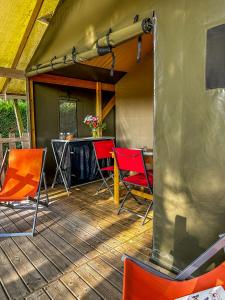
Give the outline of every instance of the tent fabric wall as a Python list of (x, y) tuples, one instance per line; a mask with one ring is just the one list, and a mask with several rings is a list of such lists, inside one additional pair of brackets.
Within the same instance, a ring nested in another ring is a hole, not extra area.
[(127, 147), (144, 147), (153, 148), (153, 54), (150, 54), (143, 58), (141, 64), (135, 64), (130, 70), (116, 85), (115, 92), (116, 90), (116, 131), (117, 143), (122, 146)]
[(225, 23), (225, 0), (206, 0), (202, 1), (190, 0), (143, 0), (139, 1), (119, 0), (97, 1), (93, 7), (92, 0), (81, 0), (77, 1), (65, 0), (57, 12), (29, 66), (46, 62), (56, 55), (58, 57), (68, 53), (73, 46), (79, 47), (77, 51), (90, 48), (97, 39), (105, 34), (111, 26), (112, 30), (121, 28), (131, 23), (131, 19), (137, 14), (147, 16), (155, 9), (156, 21), (154, 71), (154, 179), (154, 225), (152, 258), (159, 263), (176, 270), (181, 269), (207, 248), (217, 239), (217, 235), (225, 231), (225, 141), (224, 137), (225, 127), (225, 97), (224, 89), (206, 90), (205, 81), (206, 32), (208, 28)]
[[(78, 99), (77, 107), (78, 127), (78, 131), (79, 137), (90, 137), (91, 135), (90, 129), (83, 123), (84, 117), (88, 114), (95, 114), (95, 99), (96, 95), (94, 90), (85, 89), (39, 83), (34, 83), (34, 95), (35, 117), (36, 145), (38, 147), (47, 147), (48, 151), (46, 163), (47, 180), (51, 179), (54, 174), (56, 165), (51, 148), (51, 139), (58, 138), (59, 136), (59, 106), (58, 97), (68, 97), (68, 95), (73, 98)], [(115, 112), (112, 110), (110, 114), (105, 119), (107, 126), (105, 134), (109, 136), (115, 136), (114, 122), (115, 116)], [(105, 102), (112, 97), (112, 93), (104, 91), (103, 96), (103, 102)]]
[(158, 1), (156, 9), (157, 22), (156, 30), (155, 69), (155, 117), (154, 178), (154, 195), (155, 199), (154, 212), (154, 224), (153, 259), (166, 265), (170, 268), (181, 269), (211, 245), (225, 229), (225, 141), (224, 137), (225, 129), (225, 98), (224, 89), (206, 90), (205, 81), (206, 37), (207, 29), (217, 25), (225, 23), (225, 2), (221, 0), (206, 0), (202, 1), (186, 0), (173, 0), (169, 1)]

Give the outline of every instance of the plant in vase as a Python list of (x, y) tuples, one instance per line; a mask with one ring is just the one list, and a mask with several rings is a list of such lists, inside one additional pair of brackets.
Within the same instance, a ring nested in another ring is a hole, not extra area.
[(95, 138), (99, 137), (99, 132), (102, 128), (103, 131), (106, 127), (106, 123), (104, 123), (100, 122), (99, 117), (97, 116), (87, 115), (84, 119), (84, 121), (83, 121), (85, 125), (86, 125), (90, 128), (92, 132), (92, 136)]

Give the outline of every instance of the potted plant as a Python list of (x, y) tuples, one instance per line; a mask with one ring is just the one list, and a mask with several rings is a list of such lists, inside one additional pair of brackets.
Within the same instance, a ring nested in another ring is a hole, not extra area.
[(106, 127), (106, 123), (104, 122), (103, 124), (100, 120), (98, 116), (87, 115), (84, 119), (84, 121), (83, 121), (85, 125), (86, 125), (90, 128), (92, 133), (92, 137), (95, 138), (99, 137), (99, 130), (102, 129), (104, 130)]

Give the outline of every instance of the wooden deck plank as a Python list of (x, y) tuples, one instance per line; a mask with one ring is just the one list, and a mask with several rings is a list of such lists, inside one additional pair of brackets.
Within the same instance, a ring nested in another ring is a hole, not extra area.
[(91, 222), (90, 218), (82, 217), (79, 212), (74, 211), (70, 208), (65, 209), (66, 205), (65, 203), (65, 206), (56, 208), (58, 207), (54, 206), (52, 210), (57, 213), (57, 212), (62, 214), (68, 220), (72, 223), (79, 226), (83, 228), (83, 230), (84, 230), (93, 235), (112, 248), (120, 244), (120, 241), (119, 241), (115, 239), (111, 236), (106, 234), (101, 227), (97, 226), (93, 226), (93, 225), (89, 223)]
[[(75, 188), (69, 198), (63, 189), (50, 190), (50, 195), (53, 200), (48, 208), (40, 207), (37, 220), (37, 234), (33, 237), (23, 237), (13, 238), (6, 241), (0, 239), (0, 250), (11, 247), (9, 257), (5, 256), (5, 268), (0, 268), (0, 299), (14, 299), (21, 300), (25, 298), (29, 300), (39, 299), (43, 300), (56, 299), (121, 299), (123, 266), (121, 259), (123, 253), (130, 254), (147, 262), (151, 248), (152, 222), (142, 226), (139, 218), (125, 212), (117, 216), (111, 198), (106, 194), (93, 196), (96, 191), (96, 184)], [(26, 231), (31, 229), (33, 210), (15, 210), (0, 207), (0, 226), (17, 231)], [(34, 281), (35, 277), (37, 273), (43, 279), (36, 287)], [(17, 281), (17, 285), (11, 284), (6, 280), (10, 277)], [(28, 263), (28, 274), (25, 274), (25, 267)], [(3, 276), (7, 270), (7, 277)], [(18, 255), (19, 262), (15, 260)], [(130, 203), (135, 207), (136, 203)], [(1, 292), (5, 298), (1, 297)]]
[(99, 258), (97, 258), (95, 259), (90, 261), (88, 264), (90, 266), (97, 272), (101, 275), (107, 280), (115, 287), (119, 290), (122, 290), (122, 280), (123, 278), (121, 273), (111, 266), (104, 261)]
[[(138, 222), (138, 218), (134, 215), (130, 215), (128, 212), (124, 212), (125, 218), (125, 221), (124, 218), (120, 216), (122, 215), (117, 215), (117, 210), (114, 205), (111, 198), (107, 198), (103, 200), (101, 198), (100, 201), (98, 195), (92, 197), (94, 198), (87, 197), (86, 193), (82, 192), (83, 193), (79, 193), (79, 201), (83, 201), (89, 205), (91, 211), (93, 212), (93, 208), (96, 213), (100, 213), (101, 217), (109, 220), (113, 220), (117, 221), (117, 224), (128, 227), (131, 225), (134, 228), (140, 229), (140, 222)], [(97, 199), (94, 202), (93, 199)], [(127, 219), (126, 217), (130, 216)], [(101, 213), (104, 212), (103, 214)]]
[[(0, 241), (0, 246), (1, 248), (4, 252), (8, 259), (16, 270), (19, 275), (28, 288), (28, 290), (32, 291), (42, 286), (46, 283), (46, 281), (42, 276), (36, 269), (30, 261), (24, 254), (20, 249), (14, 240), (10, 238), (5, 238)], [(6, 232), (10, 232), (14, 231), (15, 232), (13, 224), (9, 225), (11, 226), (7, 225), (4, 229)], [(0, 225), (0, 230), (3, 231), (3, 228)], [(1, 213), (0, 212), (1, 219), (3, 214)], [(25, 240), (26, 242), (26, 238), (22, 238)]]
[(61, 300), (63, 299), (68, 300), (72, 300), (77, 299), (66, 287), (60, 280), (58, 280), (50, 284), (45, 288), (44, 289), (49, 296), (52, 300)]
[(44, 285), (46, 282), (39, 272), (37, 271), (27, 258), (20, 250), (12, 239), (4, 239), (6, 240), (2, 241), (0, 246), (4, 252), (8, 259), (14, 267), (19, 275), (22, 279), (30, 291), (34, 291), (36, 289)]
[(149, 260), (149, 256), (144, 255), (144, 254), (139, 251), (141, 249), (137, 248), (134, 248), (133, 245), (129, 245), (129, 243), (124, 243), (126, 244), (123, 244), (115, 248), (115, 250), (121, 253), (121, 255), (123, 254), (127, 254), (131, 256), (133, 256), (143, 261), (148, 262)]
[(96, 292), (96, 291), (91, 288), (85, 281), (74, 272), (71, 272), (61, 277), (61, 280), (68, 288), (78, 299), (87, 300), (97, 300), (102, 299)]
[[(102, 219), (95, 216), (95, 215), (88, 211), (84, 210), (75, 210), (77, 211), (73, 211), (73, 217), (79, 218), (80, 221), (83, 222), (90, 224), (96, 229), (98, 230), (105, 235), (105, 238), (109, 240), (114, 240), (114, 244), (112, 246), (114, 247), (117, 242), (117, 244), (123, 241), (129, 239), (133, 235), (129, 235), (128, 229), (119, 227), (115, 224), (106, 221)], [(64, 207), (64, 211), (67, 211), (67, 213), (74, 209), (74, 204), (71, 204), (71, 201), (66, 203)], [(128, 233), (128, 234), (125, 235), (124, 233)]]
[(76, 273), (84, 280), (94, 289), (100, 294), (102, 298), (106, 299), (111, 300), (121, 299), (121, 292), (118, 290), (108, 282), (105, 278), (100, 275), (96, 271), (86, 264), (76, 270)]
[[(94, 225), (95, 227), (97, 225), (101, 226), (108, 235), (112, 236), (112, 233), (115, 237), (115, 239), (119, 239), (121, 241), (127, 240), (127, 238), (132, 237), (135, 235), (143, 232), (143, 226), (139, 226), (134, 228), (127, 225), (122, 225), (113, 218), (109, 217), (109, 221), (108, 219), (102, 216), (105, 216), (106, 214), (100, 211), (100, 213), (93, 205), (88, 209), (83, 209), (83, 208), (79, 211), (80, 217), (88, 217), (89, 219), (89, 224), (91, 221)], [(65, 204), (71, 209), (74, 208), (74, 203), (71, 202), (73, 201), (69, 201)], [(76, 199), (76, 207), (80, 201), (79, 199)], [(136, 223), (139, 222), (139, 218), (132, 222)], [(130, 217), (128, 215), (127, 219), (130, 221)], [(84, 201), (82, 201), (82, 205), (84, 205)], [(126, 222), (126, 218), (122, 218), (125, 220)]]
[(111, 250), (110, 252), (104, 253), (105, 254), (101, 255), (101, 259), (108, 263), (110, 265), (114, 268), (118, 270), (122, 275), (123, 271), (123, 263), (121, 259), (122, 258), (122, 254), (119, 252), (115, 250)]
[[(80, 239), (75, 236), (72, 231), (67, 230), (67, 229), (59, 224), (59, 222), (54, 222), (51, 226), (51, 230), (55, 233), (62, 238), (74, 248), (78, 251), (84, 255), (88, 258), (91, 259), (99, 255), (99, 252), (97, 251), (92, 247), (88, 244), (84, 242)], [(51, 220), (48, 216), (47, 214), (39, 213), (39, 215), (38, 220), (42, 222), (42, 223), (46, 223), (49, 220)]]
[[(20, 250), (24, 253), (29, 260), (42, 275), (45, 279), (46, 281), (50, 281), (60, 275), (60, 271), (56, 268), (52, 262), (48, 260), (46, 256), (42, 254), (38, 248), (31, 242), (29, 238), (25, 237), (20, 237), (18, 238), (13, 238), (13, 240), (17, 245)], [(11, 228), (14, 232), (18, 232), (18, 228), (11, 222)], [(0, 216), (2, 219), (2, 215), (0, 212)]]
[[(74, 248), (67, 242), (63, 239), (58, 236), (55, 232), (48, 228), (48, 225), (51, 226), (50, 224), (46, 224), (46, 225), (40, 222), (39, 218), (38, 217), (36, 224), (36, 230), (47, 240), (63, 255), (72, 263), (76, 266), (82, 265), (82, 264), (87, 262), (89, 260)], [(25, 217), (25, 219), (31, 226), (33, 220), (29, 217)], [(41, 215), (40, 218), (41, 220)]]
[(41, 290), (38, 290), (33, 293), (27, 297), (26, 296), (26, 300), (49, 300), (51, 299), (46, 293), (43, 289), (39, 289)]
[(26, 297), (29, 293), (29, 292), (24, 283), (4, 253), (0, 247), (0, 278), (3, 285), (8, 294), (10, 299), (16, 299)]
[(138, 230), (140, 229), (140, 222), (137, 221), (139, 221), (136, 216), (132, 218), (131, 219), (130, 214), (126, 213), (126, 216), (124, 213), (124, 216), (118, 215), (117, 214), (117, 210), (115, 213), (114, 210), (108, 208), (106, 204), (100, 203), (102, 204), (97, 204), (94, 208), (94, 206), (93, 202), (90, 206), (91, 212), (95, 214), (96, 216), (101, 218), (107, 221), (111, 222), (115, 222), (120, 226), (122, 226), (128, 228), (130, 227), (135, 228)]
[(9, 298), (7, 296), (2, 284), (1, 283), (0, 281), (0, 299), (3, 300), (8, 300)]
[(42, 275), (48, 282), (58, 277), (60, 274), (59, 270), (56, 268), (52, 262), (48, 260), (46, 256), (41, 252), (39, 250), (28, 238), (25, 243), (20, 241), (17, 239), (16, 243), (33, 264), (35, 267)]
[[(76, 197), (74, 195), (69, 198), (74, 200), (77, 204), (77, 202), (82, 203), (81, 207), (85, 208), (89, 208), (84, 210), (95, 214), (99, 217), (111, 222), (111, 223), (115, 223), (115, 220), (118, 226), (132, 227), (133, 232), (135, 227), (138, 231), (143, 231), (143, 226), (141, 226), (141, 219), (138, 217), (128, 212), (124, 211), (123, 214), (117, 215), (117, 211), (113, 205), (111, 199), (104, 199), (104, 201), (102, 201), (101, 197), (98, 201), (99, 197), (98, 196), (88, 197), (84, 191), (81, 192), (83, 193), (79, 192)], [(132, 205), (134, 204), (134, 200), (129, 200), (131, 201), (127, 201)], [(145, 224), (145, 229), (148, 228), (149, 224)], [(97, 198), (96, 199), (96, 201), (93, 201), (93, 198)], [(146, 206), (143, 205), (141, 210)], [(136, 202), (135, 205), (137, 206)], [(71, 203), (71, 201), (68, 202)], [(138, 207), (140, 207), (139, 204)]]
[[(59, 220), (58, 223), (69, 231), (73, 232), (74, 235), (85, 242), (86, 243), (90, 245), (95, 249), (101, 253), (103, 253), (107, 251), (111, 251), (109, 250), (113, 249), (106, 244), (100, 239), (93, 234), (88, 232), (88, 231), (83, 229), (82, 227), (83, 226), (79, 224), (66, 219), (67, 218), (62, 218), (62, 220)], [(52, 211), (47, 215), (54, 219), (55, 215), (56, 217), (58, 215), (54, 212)]]
[[(71, 269), (71, 263), (61, 252), (57, 250), (57, 248), (52, 245), (47, 239), (43, 237), (41, 233), (34, 235), (34, 237), (30, 238), (29, 238), (32, 243), (34, 243), (39, 250), (40, 251), (54, 264), (61, 273), (63, 273), (69, 269), (70, 267)], [(22, 216), (17, 214), (15, 211), (14, 214), (10, 214), (8, 215), (11, 221), (15, 221), (14, 223), (18, 228), (21, 232), (22, 231), (30, 230), (30, 224), (26, 222), (26, 220), (21, 218), (23, 217)]]

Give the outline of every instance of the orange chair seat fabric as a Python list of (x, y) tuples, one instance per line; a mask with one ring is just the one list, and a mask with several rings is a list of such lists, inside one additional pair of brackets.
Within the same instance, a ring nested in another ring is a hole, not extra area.
[(8, 166), (5, 178), (2, 189), (0, 192), (0, 202), (25, 200), (25, 198), (30, 197), (34, 198), (38, 190), (41, 174), (43, 155), (43, 149), (24, 149), (22, 150), (18, 149), (14, 149), (9, 151)]
[(124, 279), (123, 286), (123, 300), (171, 300), (198, 292), (217, 286), (223, 286), (225, 289), (225, 261), (219, 266), (211, 271), (203, 275), (189, 280), (181, 281), (174, 281), (163, 278), (158, 276), (143, 269), (135, 263), (129, 259), (125, 259)]

